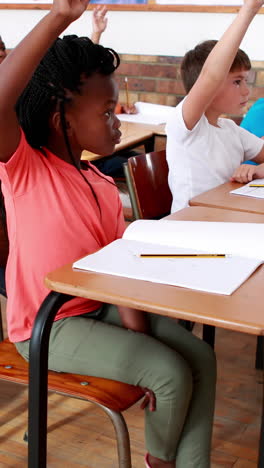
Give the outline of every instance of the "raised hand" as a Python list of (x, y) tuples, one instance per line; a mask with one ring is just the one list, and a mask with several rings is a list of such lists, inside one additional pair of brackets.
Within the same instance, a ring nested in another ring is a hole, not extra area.
[(257, 13), (259, 9), (263, 6), (264, 2), (263, 0), (244, 0), (244, 6), (248, 7), (256, 13)]
[(89, 2), (89, 0), (54, 0), (51, 10), (51, 14), (52, 14), (58, 17), (65, 18), (65, 22), (66, 21), (70, 23), (74, 21), (80, 17), (86, 9)]
[(107, 26), (108, 19), (106, 18), (107, 8), (108, 7), (99, 5), (94, 8), (92, 16), (92, 21), (93, 33), (97, 33), (102, 34), (105, 30)]

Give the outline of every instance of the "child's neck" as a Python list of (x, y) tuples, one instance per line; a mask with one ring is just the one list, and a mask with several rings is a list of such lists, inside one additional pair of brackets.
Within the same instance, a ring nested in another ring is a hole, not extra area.
[(207, 119), (210, 124), (216, 127), (218, 127), (218, 118), (219, 118), (221, 114), (214, 109), (210, 109), (209, 107), (205, 113), (205, 115)]
[[(73, 162), (66, 147), (65, 143), (57, 140), (52, 139), (54, 140), (49, 140), (47, 147), (47, 148), (59, 158), (68, 163), (72, 165), (73, 165)], [(72, 147), (72, 152), (74, 156), (75, 161), (79, 168), (80, 165), (81, 155), (81, 150)]]

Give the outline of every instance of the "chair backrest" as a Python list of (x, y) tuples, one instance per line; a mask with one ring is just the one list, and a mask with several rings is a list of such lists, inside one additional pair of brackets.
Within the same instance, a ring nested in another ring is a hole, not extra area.
[(123, 165), (126, 178), (135, 219), (158, 219), (165, 216), (170, 213), (172, 201), (172, 196), (168, 184), (168, 167), (166, 159), (166, 154), (165, 150), (158, 151), (134, 156), (129, 158), (127, 164)]

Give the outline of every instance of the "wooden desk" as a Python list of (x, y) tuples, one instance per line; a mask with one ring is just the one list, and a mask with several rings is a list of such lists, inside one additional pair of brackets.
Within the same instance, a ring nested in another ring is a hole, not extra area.
[[(124, 306), (133, 307), (158, 314), (216, 326), (255, 335), (264, 335), (263, 293), (264, 275), (264, 267), (258, 268), (255, 273), (230, 296), (202, 292), (189, 289), (102, 274), (75, 270), (72, 269), (72, 264), (68, 264), (47, 275), (45, 282), (48, 288), (53, 290), (48, 296), (42, 307), (35, 324), (31, 340), (30, 361), (29, 406), (29, 468), (41, 468), (46, 466), (40, 463), (41, 458), (45, 460), (45, 453), (39, 453), (39, 441), (46, 437), (45, 420), (39, 433), (36, 421), (42, 416), (47, 398), (47, 364), (49, 329), (47, 331), (40, 319), (41, 315), (49, 316), (50, 328), (57, 311), (61, 305), (76, 296), (93, 299)], [(225, 221), (244, 222), (248, 221), (260, 223), (264, 222), (264, 216), (216, 209), (190, 207), (169, 216), (168, 219), (185, 220)], [(262, 420), (260, 449), (258, 467), (263, 468), (264, 464), (264, 433)], [(44, 345), (39, 346), (44, 333), (45, 334)], [(39, 353), (35, 353), (35, 345), (41, 348)], [(34, 437), (34, 450), (31, 441)], [(40, 393), (40, 397), (36, 400), (36, 396)]]
[[(164, 129), (164, 125), (149, 125), (137, 123), (127, 122), (121, 122), (121, 126), (120, 129), (122, 133), (121, 141), (115, 148), (115, 152), (126, 149), (128, 150), (140, 145), (144, 145), (145, 149), (145, 152), (150, 152), (154, 150), (154, 141), (155, 135), (165, 135)], [(84, 150), (82, 154), (82, 159), (91, 161), (96, 160), (102, 158), (102, 156), (88, 151)]]
[[(73, 270), (71, 263), (49, 274), (48, 274), (45, 282), (48, 288), (58, 292), (112, 303), (127, 306), (139, 308), (151, 312), (176, 318), (180, 318), (248, 333), (259, 335), (264, 335), (263, 295), (264, 273), (264, 267), (259, 268), (249, 279), (230, 296), (205, 293), (189, 289), (164, 285), (159, 285), (152, 283), (96, 273)], [(166, 219), (186, 220), (252, 222), (264, 223), (264, 216), (206, 208), (190, 207), (171, 215)]]
[(229, 192), (242, 186), (242, 184), (228, 182), (201, 194), (195, 197), (190, 200), (190, 206), (199, 206), (219, 208), (229, 210), (233, 210), (257, 214), (264, 214), (264, 200), (238, 195), (230, 194)]

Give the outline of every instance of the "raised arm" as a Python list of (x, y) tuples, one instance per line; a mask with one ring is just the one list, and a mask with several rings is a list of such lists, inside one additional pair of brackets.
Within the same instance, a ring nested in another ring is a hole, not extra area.
[(197, 80), (191, 89), (184, 102), (183, 107), (183, 117), (187, 128), (191, 130), (200, 119), (216, 95), (227, 76), (229, 72), (241, 42), (251, 22), (263, 4), (263, 0), (244, 0), (244, 4), (240, 9), (235, 19), (223, 35), (211, 52), (205, 62), (201, 72)]
[(108, 19), (106, 18), (107, 8), (108, 7), (104, 6), (99, 5), (94, 8), (92, 15), (92, 32), (91, 39), (95, 44), (99, 44), (102, 33), (104, 32), (107, 26)]
[(51, 10), (32, 30), (7, 57), (1, 65), (0, 82), (0, 88), (2, 91), (0, 94), (0, 160), (5, 162), (9, 159), (16, 149), (18, 145), (20, 136), (19, 126), (15, 110), (15, 106), (18, 98), (26, 86), (35, 70), (41, 59), (57, 37), (60, 35), (69, 24), (81, 16), (88, 4), (88, 0), (54, 0)]

